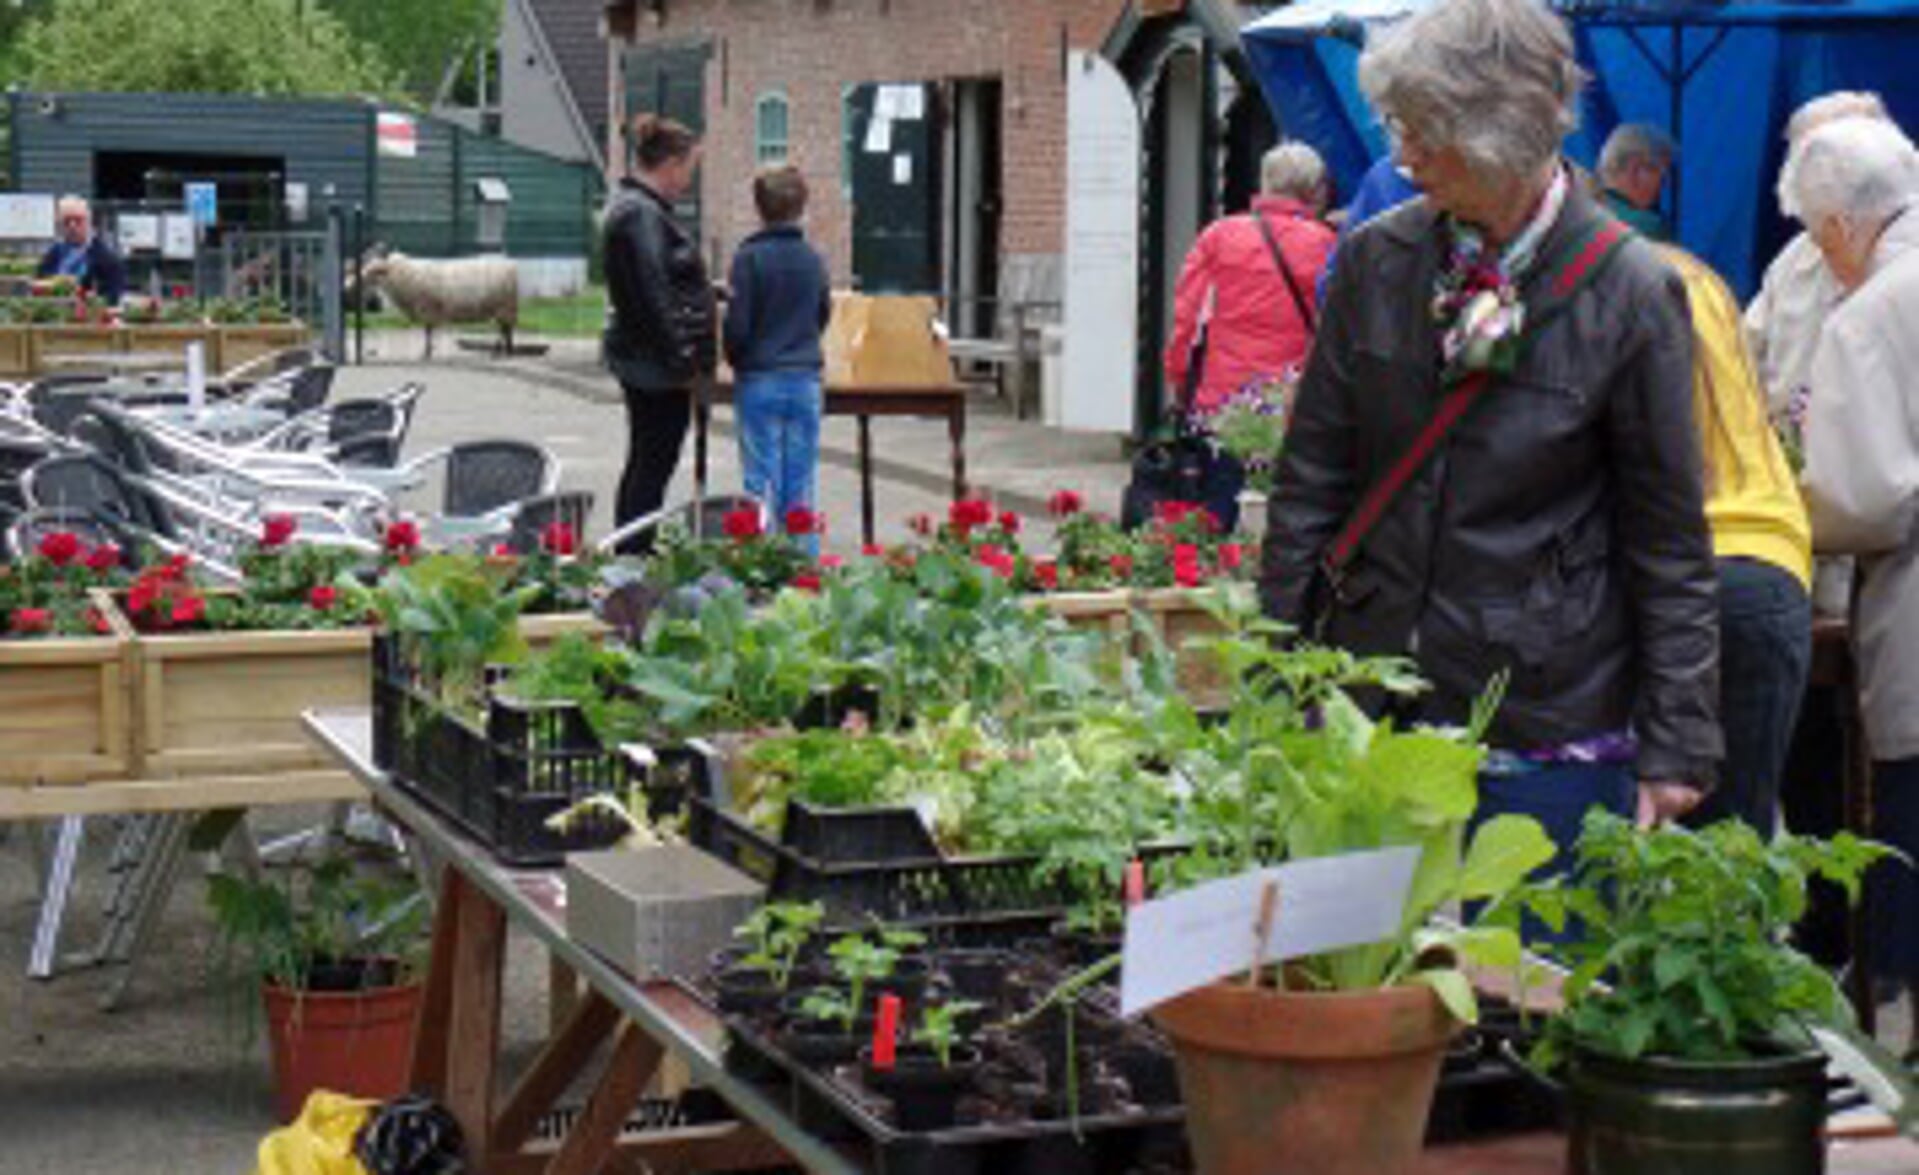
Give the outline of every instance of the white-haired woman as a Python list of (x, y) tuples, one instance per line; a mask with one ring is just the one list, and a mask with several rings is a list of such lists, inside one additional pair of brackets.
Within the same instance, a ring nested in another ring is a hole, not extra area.
[[(1315, 327), (1314, 291), (1336, 236), (1320, 219), (1328, 197), (1326, 169), (1319, 155), (1308, 145), (1289, 141), (1269, 151), (1262, 163), (1262, 191), (1247, 213), (1217, 220), (1200, 235), (1187, 257), (1176, 288), (1174, 326), (1164, 357), (1170, 388), (1182, 392), (1194, 363), (1199, 365), (1193, 408), (1204, 415), (1251, 382), (1277, 376), (1304, 363)], [(1202, 323), (1207, 324), (1203, 353), (1194, 346)]]
[(1722, 749), (1716, 714), (1717, 596), (1691, 401), (1692, 346), (1682, 286), (1651, 249), (1597, 207), (1560, 158), (1582, 81), (1567, 28), (1537, 0), (1440, 0), (1368, 47), (1359, 80), (1394, 136), (1395, 153), (1426, 195), (1362, 227), (1344, 246), (1282, 455), (1264, 554), (1263, 589), (1268, 611), (1356, 651), (1412, 655), (1434, 688), (1409, 708), (1408, 718), (1458, 723), (1494, 677), (1510, 675), (1491, 737), (1498, 751), (1481, 783), (1481, 811), (1533, 814), (1563, 847), (1595, 804), (1649, 821), (1683, 813), (1710, 784)]
[[(1804, 481), (1818, 549), (1856, 555), (1860, 582), (1854, 621), (1867, 739), (1874, 758), (1875, 833), (1919, 861), (1919, 411), (1919, 158), (1910, 139), (1888, 121), (1852, 118), (1831, 123), (1811, 133), (1792, 151), (1780, 183), (1781, 204), (1804, 225), (1845, 296), (1826, 321), (1811, 363)], [(1881, 973), (1899, 980), (1919, 996), (1919, 885), (1908, 865), (1888, 863), (1874, 873), (1875, 961)]]

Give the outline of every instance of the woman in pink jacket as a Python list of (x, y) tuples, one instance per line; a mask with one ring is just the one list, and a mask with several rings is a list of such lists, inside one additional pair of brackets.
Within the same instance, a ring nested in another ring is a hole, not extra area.
[[(1324, 164), (1316, 152), (1304, 143), (1287, 142), (1268, 152), (1262, 163), (1262, 190), (1249, 213), (1218, 219), (1201, 234), (1187, 258), (1177, 286), (1174, 329), (1164, 357), (1170, 391), (1176, 397), (1182, 393), (1191, 363), (1202, 363), (1194, 408), (1204, 415), (1251, 382), (1303, 366), (1312, 340), (1315, 319), (1314, 290), (1335, 240), (1334, 232), (1318, 220), (1328, 196)], [(1208, 323), (1202, 359), (1195, 356), (1195, 343), (1202, 322)]]

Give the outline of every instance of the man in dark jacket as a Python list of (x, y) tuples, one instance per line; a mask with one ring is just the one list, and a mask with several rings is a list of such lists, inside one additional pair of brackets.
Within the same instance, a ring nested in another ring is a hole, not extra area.
[[(1396, 137), (1395, 152), (1427, 195), (1358, 230), (1344, 247), (1277, 473), (1263, 563), (1264, 601), (1276, 617), (1321, 627), (1327, 641), (1365, 653), (1411, 655), (1433, 686), (1409, 718), (1462, 723), (1475, 697), (1503, 672), (1511, 679), (1489, 737), (1497, 753), (1480, 783), (1480, 815), (1514, 811), (1536, 817), (1563, 848), (1594, 804), (1649, 822), (1682, 814), (1712, 782), (1722, 746), (1717, 721), (1717, 591), (1691, 401), (1692, 342), (1683, 287), (1643, 241), (1625, 239), (1557, 157), (1578, 84), (1569, 33), (1538, 0), (1443, 0), (1369, 47), (1359, 76)], [(1415, 444), (1461, 386), (1482, 388), (1424, 455)], [(1411, 473), (1383, 506), (1371, 492), (1394, 468)], [(1490, 43), (1504, 59), (1477, 67)]]
[[(805, 240), (800, 224), (809, 192), (798, 168), (789, 165), (767, 169), (754, 179), (754, 199), (765, 227), (742, 243), (732, 262), (724, 337), (726, 353), (736, 379), (735, 402), (745, 490), (769, 508), (776, 520), (814, 517), (822, 408), (822, 333), (831, 316), (832, 304), (824, 260)], [(799, 537), (817, 555), (817, 526), (804, 526)]]
[(80, 288), (96, 295), (110, 305), (118, 306), (124, 293), (126, 278), (124, 263), (112, 245), (93, 231), (90, 208), (86, 200), (78, 196), (65, 196), (57, 204), (59, 238), (46, 250), (36, 270), (39, 277), (71, 277), (77, 280)]
[[(712, 292), (697, 241), (674, 220), (672, 202), (692, 189), (701, 151), (696, 137), (679, 123), (642, 113), (632, 123), (636, 174), (622, 181), (604, 216), (604, 260), (611, 309), (603, 340), (603, 359), (622, 385), (629, 422), (628, 460), (618, 489), (616, 524), (621, 527), (659, 511), (676, 468), (691, 419), (691, 385), (714, 369), (716, 334)], [(651, 547), (650, 534), (621, 547), (625, 553), (643, 553)]]

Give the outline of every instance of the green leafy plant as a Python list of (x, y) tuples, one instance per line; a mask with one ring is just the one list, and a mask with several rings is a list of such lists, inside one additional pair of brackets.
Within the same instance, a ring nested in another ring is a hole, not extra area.
[(1290, 373), (1279, 377), (1256, 380), (1227, 398), (1205, 421), (1206, 426), (1226, 452), (1239, 461), (1245, 472), (1247, 488), (1270, 493), (1284, 438), (1288, 413), (1298, 374)]
[(1524, 907), (1557, 932), (1577, 918), (1582, 934), (1548, 950), (1562, 955), (1574, 968), (1562, 990), (1566, 1009), (1548, 1023), (1533, 1060), (1552, 1068), (1575, 1046), (1626, 1059), (1653, 1056), (1708, 1062), (1750, 1057), (1769, 1049), (1810, 1047), (1807, 1025), (1849, 1027), (1850, 1011), (1833, 977), (1786, 942), (1786, 934), (1805, 912), (1808, 881), (1816, 876), (1837, 883), (1856, 900), (1864, 873), (1891, 850), (1843, 832), (1829, 841), (1783, 834), (1767, 840), (1741, 821), (1730, 820), (1696, 831), (1672, 825), (1644, 831), (1618, 816), (1595, 809), (1585, 820), (1570, 877), (1524, 887), (1505, 920)]
[(373, 598), (382, 621), (400, 643), (400, 653), (447, 708), (464, 712), (478, 707), (486, 668), (489, 664), (517, 662), (525, 656), (525, 645), (516, 625), (523, 605), (539, 590), (528, 586), (507, 591), (504, 580), (510, 571), (468, 558), (435, 554), (388, 573)]
[(1272, 975), (1280, 983), (1350, 991), (1417, 982), (1430, 986), (1461, 1021), (1476, 1020), (1476, 1000), (1458, 962), (1513, 967), (1521, 957), (1518, 935), (1510, 926), (1484, 924), (1463, 930), (1434, 929), (1433, 914), (1461, 901), (1497, 904), (1554, 854), (1553, 846), (1535, 820), (1501, 815), (1482, 824), (1468, 845), (1464, 831), (1476, 805), (1482, 738), (1501, 692), (1496, 681), (1465, 730), (1401, 729), (1367, 717), (1349, 694), (1360, 687), (1408, 696), (1425, 688), (1409, 663), (1397, 658), (1360, 658), (1346, 652), (1290, 642), (1288, 631), (1227, 596), (1213, 605), (1222, 636), (1207, 642), (1233, 684), (1230, 706), (1222, 723), (1169, 722), (1164, 754), (1191, 787), (1182, 827), (1195, 848), (1166, 873), (1175, 886), (1239, 874), (1266, 862), (1315, 858), (1395, 846), (1418, 847), (1419, 859), (1399, 931), (1387, 940), (1297, 960)]
[(901, 749), (888, 739), (857, 730), (826, 729), (780, 735), (755, 743), (745, 756), (743, 776), (736, 784), (736, 802), (756, 826), (776, 830), (780, 827), (788, 800), (798, 800), (828, 808), (844, 808), (874, 804), (882, 798), (881, 783), (905, 759)]
[(837, 1022), (847, 1034), (853, 1032), (864, 1007), (865, 996), (870, 987), (892, 976), (903, 952), (911, 942), (904, 939), (874, 941), (862, 933), (840, 937), (827, 950), (833, 969), (843, 987), (818, 989), (807, 996), (800, 1007), (803, 1014), (816, 1020)]
[(767, 973), (778, 991), (787, 991), (794, 969), (804, 948), (821, 925), (825, 911), (820, 903), (789, 903), (766, 904), (734, 931), (735, 936), (747, 939), (753, 948), (741, 960), (741, 965)]
[(924, 1007), (919, 1024), (912, 1036), (913, 1043), (927, 1046), (933, 1051), (943, 1069), (951, 1069), (953, 1049), (963, 1036), (960, 1026), (961, 1018), (981, 1009), (982, 1005), (974, 1001), (957, 1000), (937, 1004), (929, 1003)]

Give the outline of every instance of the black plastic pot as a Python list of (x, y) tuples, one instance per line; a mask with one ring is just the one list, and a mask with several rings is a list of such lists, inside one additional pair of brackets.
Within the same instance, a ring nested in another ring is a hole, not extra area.
[(893, 1068), (884, 1071), (873, 1066), (870, 1045), (860, 1051), (862, 1081), (868, 1088), (893, 1102), (895, 1127), (902, 1132), (924, 1132), (945, 1129), (956, 1124), (959, 1099), (974, 1088), (982, 1056), (970, 1045), (956, 1045), (951, 1052), (951, 1064), (943, 1066), (932, 1050), (919, 1046), (899, 1048)]
[(1650, 1059), (1627, 1061), (1579, 1050), (1573, 1057), (1566, 1076), (1571, 1175), (1814, 1175), (1826, 1169), (1821, 1130), (1826, 1116), (1825, 1056), (1812, 1053), (1713, 1063)]
[(1064, 920), (1054, 924), (1051, 931), (1055, 949), (1067, 966), (1076, 970), (1092, 966), (1120, 952), (1123, 947), (1123, 939), (1119, 933), (1101, 934), (1071, 927)]
[(713, 981), (718, 1008), (724, 1014), (750, 1018), (768, 1017), (778, 1013), (786, 993), (776, 985), (771, 973), (753, 968), (737, 967), (716, 974)]
[(991, 1004), (999, 1000), (1006, 987), (1008, 960), (1005, 952), (990, 950), (956, 950), (939, 951), (931, 958), (934, 971), (943, 976), (948, 991), (956, 998)]

